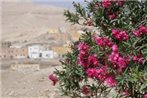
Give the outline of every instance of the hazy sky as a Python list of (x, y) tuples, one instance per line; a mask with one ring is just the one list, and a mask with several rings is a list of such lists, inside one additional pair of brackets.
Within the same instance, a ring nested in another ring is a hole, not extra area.
[[(56, 6), (65, 8), (69, 9), (73, 9), (72, 1), (73, 3), (73, 1), (82, 3), (85, 1), (83, 0), (16, 0), (14, 1), (26, 2), (30, 2), (42, 4), (46, 4)], [(12, 0), (12, 1), (13, 1), (14, 0)]]
[[(85, 0), (16, 0), (18, 1), (29, 2), (33, 2), (31, 1), (36, 2), (71, 2), (75, 1), (78, 2), (76, 1), (81, 2)], [(13, 1), (14, 0), (12, 0), (12, 1)]]
[(73, 9), (72, 1), (73, 3), (73, 1), (82, 3), (83, 2), (85, 1), (83, 0), (31, 0), (32, 2), (46, 4), (56, 6), (65, 8), (69, 9)]
[(33, 0), (31, 1), (35, 1), (48, 2), (67, 2), (80, 1), (85, 1), (83, 0)]

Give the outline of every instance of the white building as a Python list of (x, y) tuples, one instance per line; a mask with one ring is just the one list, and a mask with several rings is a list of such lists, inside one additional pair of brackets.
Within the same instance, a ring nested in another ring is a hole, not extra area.
[(28, 48), (28, 54), (29, 58), (32, 58), (37, 59), (42, 57), (42, 52), (44, 49), (42, 45), (36, 44), (32, 44), (34, 45), (29, 45)]
[(29, 58), (36, 59), (52, 59), (57, 57), (57, 54), (51, 50), (49, 50), (44, 47), (40, 44), (30, 44), (32, 45), (28, 45), (28, 54)]

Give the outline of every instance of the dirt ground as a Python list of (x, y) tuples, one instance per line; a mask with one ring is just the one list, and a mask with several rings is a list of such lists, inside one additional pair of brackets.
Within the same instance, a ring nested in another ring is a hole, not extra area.
[(22, 72), (15, 70), (13, 70), (9, 68), (1, 69), (1, 73), (2, 91), (2, 98), (68, 98), (66, 97), (62, 97), (60, 94), (58, 88), (57, 90), (57, 86), (53, 86), (51, 81), (48, 80), (48, 75), (52, 73), (55, 69), (55, 68), (60, 69), (62, 68), (58, 65), (59, 66), (49, 66), (41, 68), (39, 71), (29, 72)]

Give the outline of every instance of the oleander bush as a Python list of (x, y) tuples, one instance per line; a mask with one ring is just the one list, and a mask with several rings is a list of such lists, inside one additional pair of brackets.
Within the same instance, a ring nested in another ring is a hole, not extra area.
[(79, 3), (73, 3), (75, 10), (71, 11), (67, 10), (64, 14), (69, 22), (73, 24), (77, 24), (88, 27), (95, 28), (99, 31), (99, 33), (95, 33), (85, 30), (85, 34), (82, 34), (78, 42), (74, 42), (71, 46), (72, 52), (65, 54), (63, 59), (61, 62), (63, 70), (57, 70), (53, 74), (49, 75), (49, 79), (53, 81), (54, 86), (58, 81), (59, 87), (64, 96), (68, 96), (72, 98), (113, 98), (147, 98), (147, 0), (139, 1), (132, 0), (134, 1), (126, 0), (127, 1), (121, 0), (92, 0), (90, 1), (83, 1), (85, 2), (84, 6)]

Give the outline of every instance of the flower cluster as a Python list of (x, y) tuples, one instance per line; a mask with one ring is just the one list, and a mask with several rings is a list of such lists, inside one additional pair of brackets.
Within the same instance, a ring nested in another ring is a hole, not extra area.
[[(85, 69), (86, 67), (85, 72), (89, 78), (94, 78), (104, 82), (105, 83), (110, 87), (112, 87), (116, 85), (116, 81), (114, 76), (110, 74), (106, 65), (104, 65), (100, 64), (100, 63), (95, 55), (89, 53), (90, 49), (89, 51), (89, 46), (83, 42), (80, 42), (78, 46), (79, 53), (78, 56), (78, 64), (84, 67)], [(105, 37), (95, 37), (95, 39), (98, 45), (101, 46), (106, 46), (104, 47), (108, 46), (108, 47), (112, 46), (113, 42), (112, 44), (112, 41)]]
[(88, 86), (86, 85), (85, 84), (82, 88), (82, 93), (86, 95), (88, 95), (90, 92), (90, 90)]
[(107, 73), (107, 68), (105, 67), (101, 67), (99, 68), (88, 68), (86, 71), (87, 76), (90, 78), (95, 78), (101, 81), (104, 81), (105, 77), (106, 79)]
[(98, 46), (102, 46), (107, 47), (105, 46), (110, 47), (113, 45), (113, 42), (109, 39), (107, 37), (103, 37), (95, 36), (94, 38)]
[(140, 25), (138, 29), (133, 31), (133, 34), (138, 37), (140, 37), (144, 34), (147, 34), (147, 27), (146, 27), (142, 25), (141, 26)]
[(99, 62), (96, 56), (94, 55), (89, 55), (88, 60), (88, 64), (91, 65), (98, 66), (99, 64)]
[(112, 48), (112, 53), (109, 55), (108, 60), (113, 63), (114, 67), (116, 68), (117, 67), (119, 69), (123, 69), (127, 67), (127, 65), (129, 62), (128, 63), (129, 60), (124, 58), (118, 51), (118, 46), (117, 45), (113, 45)]
[(105, 82), (108, 86), (112, 87), (116, 86), (116, 82), (117, 84), (115, 77), (112, 75), (111, 75), (107, 77), (105, 81)]
[(117, 2), (118, 6), (123, 7), (125, 3), (125, 1), (123, 0), (118, 0)]
[(95, 74), (96, 79), (101, 80), (99, 81), (104, 81), (108, 76), (108, 68), (107, 67), (103, 65), (103, 66), (97, 69), (96, 70), (96, 76)]
[(112, 35), (118, 40), (120, 41), (124, 41), (128, 40), (129, 36), (126, 32), (127, 31), (122, 31), (117, 29), (113, 29), (112, 31)]
[(104, 8), (108, 8), (112, 5), (111, 4), (110, 0), (103, 0), (102, 5)]
[(80, 42), (78, 46), (78, 52), (79, 50), (78, 59), (78, 64), (83, 66), (84, 67), (88, 67), (88, 58), (89, 50), (89, 46), (86, 44), (82, 42)]
[(145, 59), (143, 58), (141, 54), (139, 55), (133, 56), (133, 59), (134, 61), (139, 63), (142, 64)]
[(147, 98), (147, 93), (145, 94), (144, 94), (143, 98)]
[(116, 86), (116, 82), (117, 83), (115, 78), (113, 74), (112, 76), (109, 72), (108, 74), (108, 68), (105, 66), (103, 66), (99, 68), (88, 68), (86, 71), (87, 76), (90, 78), (94, 78), (99, 80), (105, 83), (106, 83), (107, 86), (111, 87)]
[[(114, 2), (117, 6), (122, 7), (123, 7), (124, 3), (125, 3), (124, 0), (103, 0), (102, 3), (102, 7), (108, 9), (109, 7), (110, 9)], [(107, 12), (108, 18), (109, 20), (113, 20), (113, 19), (117, 18), (119, 12), (118, 11), (114, 12), (110, 10), (105, 11)]]
[(51, 80), (53, 83), (54, 86), (58, 81), (58, 79), (56, 75), (55, 74), (51, 74), (50, 76), (49, 74), (49, 78), (48, 76), (49, 80)]
[(109, 20), (112, 20), (116, 18), (117, 16), (117, 14), (113, 13), (109, 13), (108, 16)]
[(123, 0), (113, 0), (115, 1), (111, 0), (103, 0), (102, 5), (104, 8), (108, 8), (113, 4), (111, 3), (115, 3), (119, 6), (122, 7), (124, 5), (125, 1)]
[(84, 66), (82, 67), (87, 67), (91, 65), (92, 66), (98, 66), (99, 64), (99, 62), (96, 56), (97, 55), (93, 55), (91, 54), (90, 56), (89, 51), (89, 46), (86, 44), (82, 42), (80, 44), (79, 42), (78, 48), (79, 52), (78, 57), (78, 64)]
[(126, 97), (130, 96), (129, 90), (126, 89), (121, 93)]

